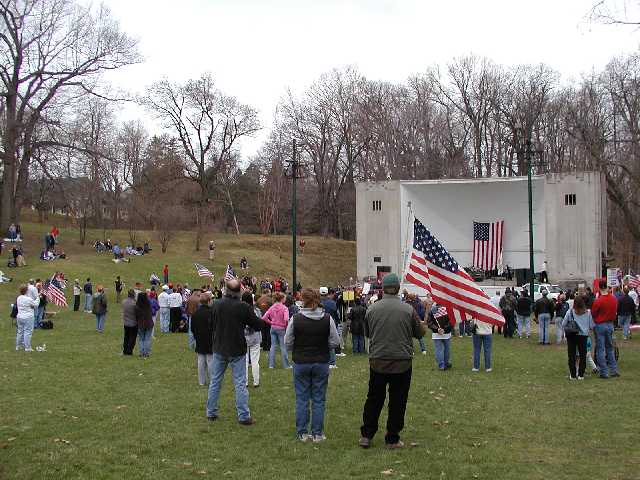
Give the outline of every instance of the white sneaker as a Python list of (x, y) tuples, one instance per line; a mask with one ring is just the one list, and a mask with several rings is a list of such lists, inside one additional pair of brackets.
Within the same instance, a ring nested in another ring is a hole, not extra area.
[(21, 347), (19, 346), (17, 346), (15, 347), (16, 351), (22, 350), (21, 349)]
[(423, 356), (424, 355), (427, 355), (427, 352), (426, 351), (422, 351)]
[(584, 377), (582, 377), (578, 376), (577, 379), (580, 380), (584, 380)]
[(336, 369), (338, 368), (337, 365), (329, 365), (329, 368), (332, 369)]
[(25, 352), (33, 352), (33, 349), (31, 348), (25, 348)]
[(335, 355), (337, 356), (335, 357), (344, 357), (348, 356), (344, 353), (340, 353)]
[(491, 372), (492, 370), (492, 368), (488, 368), (490, 369), (486, 369), (486, 372)]
[(472, 367), (472, 372), (479, 372), (479, 369), (473, 368)]
[(302, 442), (305, 443), (312, 440), (313, 439), (312, 435), (308, 434), (302, 434), (297, 436), (297, 439)]
[(326, 436), (323, 434), (319, 434), (321, 435), (314, 435), (313, 438), (313, 443), (320, 443), (326, 440)]

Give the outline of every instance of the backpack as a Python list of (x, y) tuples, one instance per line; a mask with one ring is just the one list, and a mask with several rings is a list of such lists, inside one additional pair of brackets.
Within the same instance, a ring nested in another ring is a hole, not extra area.
[(566, 335), (574, 335), (579, 333), (580, 332), (579, 327), (574, 317), (573, 311), (571, 311), (570, 314), (570, 318), (564, 328), (564, 331)]

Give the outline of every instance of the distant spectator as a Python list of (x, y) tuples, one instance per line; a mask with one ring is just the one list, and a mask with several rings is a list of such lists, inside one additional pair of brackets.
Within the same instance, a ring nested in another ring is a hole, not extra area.
[(83, 291), (85, 296), (85, 302), (84, 309), (85, 313), (91, 313), (92, 310), (93, 287), (89, 277), (87, 278), (85, 283), (83, 287)]
[(91, 311), (96, 317), (96, 331), (103, 334), (107, 311), (107, 299), (102, 285), (97, 285), (96, 290), (98, 291), (93, 295), (92, 307)]

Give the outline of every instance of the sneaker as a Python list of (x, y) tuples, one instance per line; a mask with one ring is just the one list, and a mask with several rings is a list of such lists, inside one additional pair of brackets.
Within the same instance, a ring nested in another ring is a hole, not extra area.
[(580, 380), (584, 380), (584, 377), (578, 376), (577, 379)]
[(251, 417), (248, 418), (244, 420), (239, 420), (238, 423), (244, 426), (252, 426), (257, 422)]
[(218, 418), (218, 416), (216, 415), (212, 416), (207, 416), (207, 419), (209, 422), (213, 422), (217, 420)]
[(329, 368), (332, 369), (336, 369), (339, 368), (335, 365), (329, 365)]
[(609, 379), (609, 376), (600, 375), (599, 378), (604, 379)]
[(15, 349), (17, 351), (21, 350), (21, 347), (20, 346), (16, 346)]
[(620, 377), (620, 374), (617, 372), (610, 374), (611, 377)]
[(31, 348), (25, 348), (25, 352), (33, 352), (33, 349)]
[(313, 435), (313, 440), (312, 438), (313, 443), (320, 443), (326, 440), (326, 436), (324, 434), (320, 434), (318, 435)]
[(451, 363), (447, 363), (445, 369), (450, 369), (452, 368), (452, 364)]
[(489, 368), (485, 370), (487, 373), (492, 372), (492, 368)]
[(425, 351), (420, 352), (424, 355), (425, 355), (428, 353)]
[(571, 380), (575, 380), (577, 378), (572, 376), (570, 374), (568, 378)]
[(335, 357), (345, 357), (348, 355), (345, 353), (340, 353), (335, 355), (337, 356)]
[(472, 368), (472, 372), (479, 372), (479, 369), (475, 368)]
[(304, 434), (299, 434), (297, 435), (297, 439), (302, 442), (305, 443), (313, 439), (312, 435), (306, 433)]
[(360, 437), (358, 444), (361, 448), (368, 449), (371, 445), (371, 439), (370, 439), (366, 437)]
[(398, 442), (394, 443), (389, 443), (384, 446), (388, 449), (401, 449), (405, 446), (403, 442), (399, 440)]

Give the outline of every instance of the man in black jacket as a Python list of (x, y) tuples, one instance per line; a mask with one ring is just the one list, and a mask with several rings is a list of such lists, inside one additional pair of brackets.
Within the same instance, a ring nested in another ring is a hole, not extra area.
[(248, 391), (246, 385), (246, 357), (247, 347), (244, 333), (246, 325), (255, 330), (261, 330), (265, 323), (255, 315), (253, 308), (246, 303), (241, 301), (241, 284), (236, 278), (227, 282), (224, 297), (215, 303), (211, 317), (213, 342), (213, 369), (210, 382), (206, 407), (206, 415), (210, 422), (218, 418), (218, 401), (222, 383), (227, 366), (231, 367), (235, 390), (236, 406), (239, 423), (247, 426), (252, 425), (256, 422), (251, 418), (248, 403)]
[(365, 353), (365, 344), (364, 340), (366, 307), (363, 306), (360, 298), (355, 300), (355, 306), (349, 311), (348, 318), (350, 322), (350, 330), (352, 337), (352, 350), (354, 354)]
[(517, 329), (519, 338), (522, 338), (523, 334), (523, 330), (526, 330), (526, 338), (529, 338), (530, 334), (531, 318), (532, 301), (528, 294), (526, 288), (518, 299), (516, 303)]
[(618, 300), (617, 309), (618, 324), (623, 331), (623, 337), (626, 341), (630, 336), (630, 328), (631, 322), (635, 314), (635, 303), (629, 294), (629, 288), (625, 285), (623, 292), (623, 296)]

